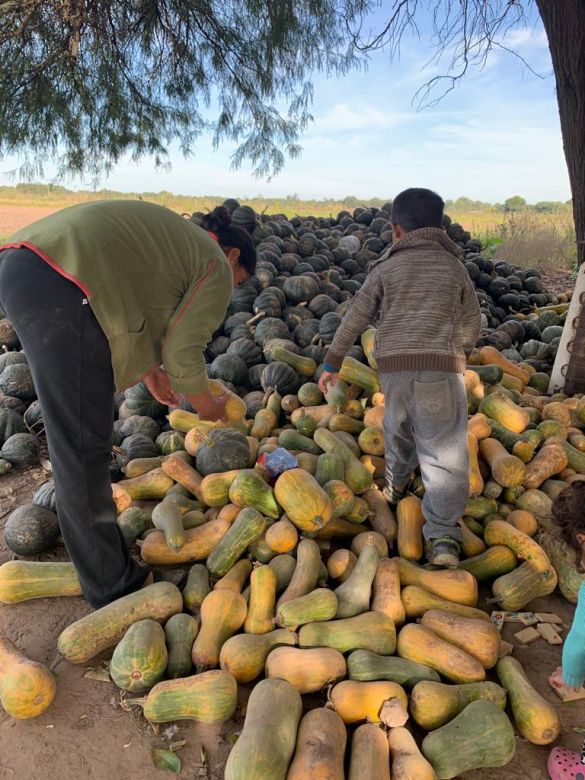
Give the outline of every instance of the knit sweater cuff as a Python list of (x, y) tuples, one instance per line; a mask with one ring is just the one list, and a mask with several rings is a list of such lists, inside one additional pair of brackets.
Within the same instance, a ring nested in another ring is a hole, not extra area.
[(334, 372), (338, 372), (342, 365), (345, 356), (334, 353), (330, 349), (326, 355), (325, 362), (326, 370)]

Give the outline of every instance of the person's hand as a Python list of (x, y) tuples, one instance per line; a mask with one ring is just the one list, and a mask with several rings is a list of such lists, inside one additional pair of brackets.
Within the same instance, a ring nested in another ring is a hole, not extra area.
[(220, 421), (227, 422), (226, 404), (229, 396), (225, 393), (219, 396), (215, 396), (209, 392), (199, 395), (196, 400), (190, 402), (196, 408), (199, 418), (203, 420), (214, 421)]
[(171, 388), (170, 382), (166, 372), (163, 368), (159, 367), (144, 377), (143, 381), (152, 396), (161, 404), (170, 407), (178, 407), (182, 401), (182, 397)]
[(330, 388), (334, 387), (338, 379), (338, 373), (334, 372), (324, 371), (321, 376), (319, 380), (318, 385), (323, 394), (326, 395)]

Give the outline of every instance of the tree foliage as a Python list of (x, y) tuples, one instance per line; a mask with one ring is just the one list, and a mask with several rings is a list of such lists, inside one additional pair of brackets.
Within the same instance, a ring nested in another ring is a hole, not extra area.
[(504, 207), (506, 211), (519, 211), (526, 207), (527, 204), (525, 199), (519, 195), (515, 195), (508, 198), (504, 201)]
[(250, 160), (257, 174), (264, 175), (279, 171), (287, 155), (298, 155), (297, 138), (310, 119), (311, 85), (309, 77), (314, 70), (340, 74), (359, 63), (347, 39), (346, 24), (353, 24), (366, 7), (362, 0), (272, 0), (268, 3), (255, 0), (7, 0), (0, 2), (0, 48), (3, 62), (0, 72), (0, 155), (17, 154), (24, 162), (25, 176), (42, 175), (42, 163), (48, 159), (58, 160), (61, 172), (100, 174), (129, 152), (135, 159), (151, 154), (159, 165), (165, 163), (172, 140), (188, 155), (202, 131), (212, 130), (215, 145), (226, 140), (237, 142), (233, 163)]

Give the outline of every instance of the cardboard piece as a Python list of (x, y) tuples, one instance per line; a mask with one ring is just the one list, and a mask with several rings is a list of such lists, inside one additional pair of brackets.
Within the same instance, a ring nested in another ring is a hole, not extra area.
[(563, 641), (562, 638), (555, 629), (553, 625), (549, 623), (539, 623), (536, 627), (536, 629), (541, 636), (551, 645), (557, 645), (562, 644)]
[(561, 683), (555, 683), (554, 685), (548, 681), (552, 689), (564, 703), (568, 702), (585, 699), (585, 687), (581, 687), (576, 689), (572, 688)]
[(514, 638), (522, 645), (527, 645), (542, 637), (536, 629), (532, 627), (528, 627), (514, 634)]
[(547, 623), (554, 624), (563, 625), (563, 620), (559, 616), (554, 613), (544, 613), (536, 612), (534, 614), (537, 619), (539, 623)]
[(505, 622), (512, 623), (520, 623), (526, 626), (536, 625), (538, 621), (534, 613), (528, 612), (505, 612)]

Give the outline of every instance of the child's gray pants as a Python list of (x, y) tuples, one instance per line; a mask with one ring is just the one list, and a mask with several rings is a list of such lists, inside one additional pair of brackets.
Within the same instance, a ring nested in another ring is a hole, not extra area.
[(466, 393), (462, 374), (431, 371), (402, 371), (389, 374), (379, 374), (385, 401), (384, 433), (387, 483), (399, 491), (405, 488), (415, 468), (419, 465), (424, 486), (423, 511), (426, 521), (423, 531), (426, 540), (447, 535), (461, 541), (461, 534), (458, 522), (462, 517), (468, 496), (469, 486), (467, 437), (468, 422)]

